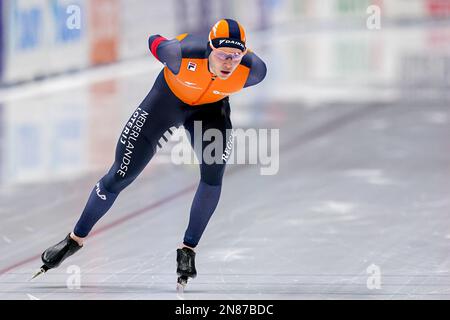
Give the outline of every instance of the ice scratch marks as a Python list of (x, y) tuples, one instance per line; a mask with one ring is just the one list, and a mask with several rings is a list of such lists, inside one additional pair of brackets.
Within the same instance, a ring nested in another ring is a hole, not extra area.
[(370, 184), (377, 185), (390, 185), (394, 184), (394, 181), (385, 176), (385, 173), (380, 169), (351, 169), (353, 170), (348, 170), (344, 172), (344, 174), (350, 177), (352, 177), (360, 179)]

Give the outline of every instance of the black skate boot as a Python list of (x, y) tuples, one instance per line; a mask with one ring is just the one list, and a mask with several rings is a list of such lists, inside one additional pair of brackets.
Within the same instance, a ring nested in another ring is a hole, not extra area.
[(177, 289), (178, 291), (183, 290), (186, 285), (189, 278), (196, 278), (197, 272), (195, 266), (195, 252), (191, 249), (185, 247), (181, 249), (177, 249), (177, 276), (178, 274)]
[(70, 237), (70, 233), (64, 239), (55, 245), (48, 248), (42, 253), (41, 258), (44, 263), (38, 272), (34, 275), (32, 279), (43, 273), (44, 273), (50, 269), (58, 267), (66, 258), (72, 255), (80, 249), (83, 248), (77, 242)]

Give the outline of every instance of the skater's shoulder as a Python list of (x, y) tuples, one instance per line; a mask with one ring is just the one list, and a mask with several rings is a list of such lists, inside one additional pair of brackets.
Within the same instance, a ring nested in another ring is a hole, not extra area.
[(249, 76), (245, 85), (245, 87), (251, 86), (256, 84), (262, 81), (265, 77), (267, 73), (267, 67), (263, 60), (252, 51), (253, 50), (248, 49), (248, 51), (241, 61), (241, 65), (242, 65), (250, 69)]
[(256, 67), (260, 67), (265, 66), (265, 63), (263, 61), (253, 50), (249, 49), (248, 48), (247, 52), (242, 59), (241, 64), (249, 68)]
[(178, 35), (176, 38), (179, 42), (180, 40), (182, 55), (183, 58), (205, 58), (207, 46), (207, 40), (203, 37), (187, 33)]

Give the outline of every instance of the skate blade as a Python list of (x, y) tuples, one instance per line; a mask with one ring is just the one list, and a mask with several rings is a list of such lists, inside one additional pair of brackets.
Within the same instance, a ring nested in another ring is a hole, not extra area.
[(185, 286), (187, 286), (179, 283), (177, 283), (177, 285), (176, 290), (178, 294), (183, 294), (184, 292)]
[(178, 293), (180, 294), (184, 293), (185, 288), (187, 284), (188, 278), (183, 276), (180, 276), (177, 281), (177, 286), (176, 288)]
[(29, 281), (33, 280), (34, 279), (40, 275), (44, 273), (48, 270), (48, 267), (44, 265), (33, 275), (33, 276)]

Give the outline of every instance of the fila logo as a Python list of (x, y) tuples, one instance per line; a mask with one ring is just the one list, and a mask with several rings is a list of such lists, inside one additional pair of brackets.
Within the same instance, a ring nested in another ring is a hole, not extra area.
[(197, 64), (193, 62), (189, 61), (187, 67), (187, 69), (191, 71), (195, 71), (197, 66)]
[(99, 198), (103, 200), (106, 200), (106, 195), (102, 194), (100, 194), (101, 190), (100, 191), (100, 186), (99, 181), (96, 185), (96, 192)]

